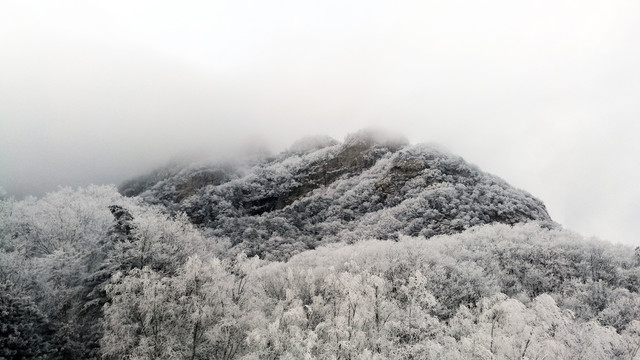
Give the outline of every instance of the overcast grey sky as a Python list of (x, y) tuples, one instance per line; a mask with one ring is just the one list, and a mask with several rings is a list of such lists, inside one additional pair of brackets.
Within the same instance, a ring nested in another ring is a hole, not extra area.
[(0, 185), (15, 193), (55, 189), (60, 184), (117, 182), (161, 164), (180, 152), (202, 147), (223, 154), (228, 147), (260, 138), (278, 151), (305, 134), (328, 134), (340, 140), (348, 133), (369, 126), (381, 126), (404, 134), (413, 142), (435, 142), (543, 200), (553, 218), (572, 230), (612, 241), (640, 245), (640, 160), (640, 1), (576, 1), (374, 1), (304, 1), (135, 1), (0, 0)]

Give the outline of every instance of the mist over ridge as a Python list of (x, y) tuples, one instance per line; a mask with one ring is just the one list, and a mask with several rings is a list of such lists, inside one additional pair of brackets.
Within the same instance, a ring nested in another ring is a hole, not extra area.
[(156, 1), (0, 0), (0, 359), (86, 360), (222, 360), (553, 359), (626, 360), (640, 357), (640, 149), (640, 2), (629, 0), (587, 1), (560, 0), (516, 1), (280, 0)]
[(327, 134), (339, 140), (351, 132), (372, 125), (392, 128), (408, 136), (412, 143), (436, 141), (471, 162), (544, 199), (553, 217), (582, 233), (637, 244), (640, 192), (633, 182), (640, 170), (634, 156), (640, 149), (632, 134), (639, 133), (637, 95), (640, 91), (638, 4), (626, 0), (576, 5), (545, 0), (534, 4), (502, 3), (494, 8), (471, 2), (429, 3), (376, 1), (363, 5), (330, 1), (322, 3), (287, 1), (278, 6), (258, 1), (206, 4), (194, 0), (185, 5), (142, 1), (74, 4), (43, 0), (7, 4), (0, 17), (0, 39), (7, 55), (0, 59), (3, 71), (0, 83), (0, 185), (16, 195), (52, 191), (59, 186), (117, 182), (161, 165), (177, 154), (204, 147), (220, 153), (244, 139), (262, 137), (276, 153), (304, 135)]

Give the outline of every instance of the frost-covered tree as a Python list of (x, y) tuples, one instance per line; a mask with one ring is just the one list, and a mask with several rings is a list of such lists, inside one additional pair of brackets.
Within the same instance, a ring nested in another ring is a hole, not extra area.
[(0, 281), (0, 359), (56, 359), (60, 357), (51, 343), (54, 331), (34, 301), (29, 296), (18, 293), (12, 283), (7, 281)]

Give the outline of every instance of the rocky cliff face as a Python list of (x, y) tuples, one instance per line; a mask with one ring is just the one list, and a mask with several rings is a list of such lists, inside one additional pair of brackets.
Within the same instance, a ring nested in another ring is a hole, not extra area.
[(482, 172), (460, 158), (425, 145), (410, 145), (404, 138), (371, 131), (362, 131), (347, 137), (343, 144), (327, 138), (312, 138), (308, 144), (297, 142), (290, 150), (252, 165), (209, 165), (187, 166), (177, 173), (159, 180), (140, 194), (147, 202), (164, 204), (171, 211), (184, 211), (194, 223), (204, 227), (210, 236), (229, 238), (235, 249), (270, 258), (282, 259), (323, 243), (344, 241), (351, 242), (367, 238), (393, 239), (402, 234), (425, 237), (462, 231), (473, 226), (490, 223), (512, 224), (529, 221), (552, 222), (542, 203), (524, 191), (513, 188), (499, 178)]

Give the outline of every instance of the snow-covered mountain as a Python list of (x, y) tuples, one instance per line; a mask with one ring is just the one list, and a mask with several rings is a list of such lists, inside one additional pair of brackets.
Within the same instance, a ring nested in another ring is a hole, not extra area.
[(349, 136), (342, 144), (325, 136), (303, 139), (278, 156), (254, 156), (233, 162), (175, 163), (117, 187), (111, 185), (60, 189), (41, 198), (0, 198), (0, 359), (545, 359), (637, 359), (640, 354), (640, 250), (585, 238), (552, 221), (542, 202), (435, 146), (409, 144), (403, 137), (367, 130)]
[(348, 136), (342, 144), (328, 137), (315, 137), (304, 139), (292, 145), (288, 151), (258, 161), (217, 164), (199, 163), (184, 165), (179, 171), (173, 166), (122, 184), (119, 191), (126, 195), (140, 195), (147, 203), (164, 205), (173, 212), (184, 211), (194, 224), (203, 226), (211, 236), (228, 237), (237, 250), (274, 259), (285, 259), (294, 254), (331, 242), (352, 242), (362, 238), (388, 239), (406, 235), (429, 238), (435, 235), (457, 233), (474, 226), (495, 223), (513, 224), (535, 220), (553, 225), (543, 203), (525, 191), (514, 188), (499, 178), (481, 171), (461, 158), (429, 145), (411, 145), (401, 136), (373, 130), (364, 130)]

